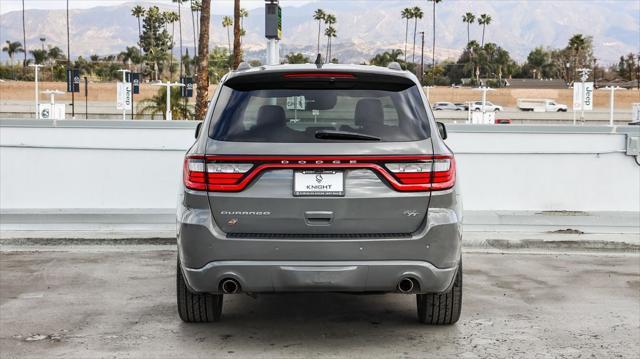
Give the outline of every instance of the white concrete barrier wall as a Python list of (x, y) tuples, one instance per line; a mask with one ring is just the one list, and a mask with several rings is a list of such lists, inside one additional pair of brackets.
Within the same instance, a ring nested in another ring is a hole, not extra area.
[[(0, 210), (5, 211), (34, 209), (46, 210), (89, 209), (93, 210), (170, 209), (175, 207), (177, 190), (180, 181), (183, 155), (193, 142), (194, 123), (185, 122), (133, 121), (59, 121), (56, 127), (48, 121), (2, 120), (0, 124)], [(449, 125), (449, 145), (456, 153), (465, 211), (611, 211), (640, 212), (640, 167), (631, 156), (625, 154), (627, 132), (637, 137), (640, 129), (630, 127), (510, 126), (490, 126)]]

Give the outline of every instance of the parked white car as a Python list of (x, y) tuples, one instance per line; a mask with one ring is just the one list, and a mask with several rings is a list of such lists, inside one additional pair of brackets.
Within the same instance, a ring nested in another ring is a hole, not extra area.
[(517, 104), (518, 108), (523, 111), (546, 112), (567, 112), (569, 106), (562, 104), (557, 104), (554, 100), (546, 99), (518, 99)]
[(476, 101), (471, 104), (470, 109), (473, 111), (494, 112), (502, 111), (504, 110), (502, 106), (496, 105), (488, 101), (485, 102), (484, 109), (483, 106), (483, 102), (481, 101)]
[(445, 110), (458, 111), (462, 109), (450, 102), (436, 102), (433, 106), (433, 110)]

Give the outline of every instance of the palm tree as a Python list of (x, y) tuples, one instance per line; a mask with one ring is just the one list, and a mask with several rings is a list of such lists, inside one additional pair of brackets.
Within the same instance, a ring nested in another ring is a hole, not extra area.
[(571, 52), (571, 56), (573, 57), (574, 71), (572, 71), (572, 75), (578, 67), (583, 64), (579, 63), (580, 61), (582, 51), (584, 50), (587, 44), (587, 39), (581, 34), (574, 34), (569, 40), (568, 44), (568, 48)]
[(320, 45), (321, 27), (321, 23), (325, 20), (326, 14), (323, 9), (318, 9), (314, 12), (313, 19), (318, 22), (318, 29), (317, 50), (317, 54), (320, 54)]
[(200, 18), (199, 17), (199, 13), (201, 9), (202, 5), (200, 1), (196, 0), (190, 0), (190, 4), (192, 19), (192, 24), (194, 36), (194, 47), (196, 51), (196, 55), (198, 52), (198, 47), (197, 34), (199, 34), (199, 26), (198, 21), (195, 20)]
[(234, 36), (233, 59), (233, 69), (237, 68), (241, 61), (242, 56), (241, 49), (241, 39), (240, 16), (240, 0), (234, 0), (234, 18), (233, 22), (234, 30)]
[(586, 46), (587, 42), (586, 38), (581, 34), (574, 34), (570, 39), (568, 45), (569, 43), (569, 47), (574, 53), (575, 58), (576, 60), (576, 64), (579, 58), (582, 51)]
[(18, 53), (24, 52), (23, 45), (18, 41), (12, 42), (8, 40), (7, 40), (5, 45), (2, 50), (3, 52), (7, 52), (8, 55), (10, 60), (11, 65), (13, 65), (13, 56)]
[(175, 33), (175, 23), (180, 21), (179, 20), (179, 16), (176, 12), (172, 11), (170, 11), (164, 13), (166, 23), (172, 25), (172, 44)]
[(408, 36), (408, 32), (409, 20), (413, 18), (413, 13), (412, 8), (406, 8), (402, 10), (401, 14), (401, 18), (406, 19), (405, 30), (404, 52), (404, 61), (406, 64), (407, 56), (407, 50)]
[(482, 34), (481, 47), (484, 47), (485, 31), (486, 26), (487, 26), (491, 23), (492, 19), (490, 15), (485, 14), (481, 14), (478, 20), (478, 24), (482, 26), (483, 27)]
[(465, 67), (464, 72), (470, 72), (472, 77), (476, 76), (476, 83), (480, 84), (479, 83), (479, 67), (475, 64), (476, 60), (474, 58), (475, 55), (482, 51), (478, 42), (474, 40), (470, 40), (467, 45), (466, 50), (469, 54), (469, 63)]
[(171, 24), (172, 28), (171, 43), (171, 53), (169, 57), (170, 59), (170, 66), (169, 64), (170, 76), (171, 80), (173, 80), (173, 49), (174, 47), (175, 23), (179, 21), (179, 16), (176, 12), (172, 11), (170, 11), (163, 13), (163, 14), (166, 24)]
[(229, 16), (224, 16), (223, 19), (222, 24), (223, 28), (226, 28), (227, 30), (228, 46), (229, 52), (231, 52), (231, 44), (229, 26), (230, 28), (233, 24), (233, 19)]
[(435, 85), (435, 57), (436, 35), (436, 4), (442, 1), (443, 0), (430, 0), (433, 4), (433, 30), (432, 61), (432, 72), (431, 70), (432, 78), (432, 84)]
[(326, 60), (327, 63), (330, 62), (330, 41), (332, 37), (335, 37), (334, 34), (336, 31), (334, 27), (332, 25), (336, 23), (337, 19), (335, 15), (327, 13), (325, 16), (324, 22), (327, 27), (325, 29), (324, 35), (327, 36)]
[(420, 7), (415, 6), (412, 10), (412, 17), (414, 20), (414, 28), (413, 45), (412, 62), (415, 62), (415, 49), (417, 30), (417, 22), (418, 20), (423, 18), (424, 14)]
[(245, 8), (241, 8), (240, 11), (240, 26), (242, 30), (245, 30), (243, 23), (244, 19), (245, 18), (249, 16), (248, 12)]
[(180, 77), (182, 77), (183, 73), (182, 59), (183, 55), (183, 47), (182, 36), (181, 15), (181, 4), (186, 0), (172, 0), (173, 3), (177, 3), (178, 7), (178, 15), (179, 31), (179, 35), (180, 43), (179, 41), (180, 51)]
[(385, 53), (375, 55), (369, 62), (371, 65), (378, 66), (386, 67), (389, 63), (394, 62), (401, 62), (400, 57), (404, 53), (399, 49), (394, 49), (394, 50), (383, 52)]
[(320, 27), (322, 23), (327, 15), (322, 9), (317, 9), (313, 14), (313, 19), (318, 22), (318, 48), (317, 53), (320, 54)]
[(471, 41), (470, 38), (470, 25), (475, 22), (475, 18), (476, 19), (474, 14), (470, 12), (468, 12), (462, 17), (462, 21), (467, 24), (467, 29), (468, 39), (467, 44)]
[(132, 10), (132, 16), (136, 17), (138, 22), (138, 24), (139, 40), (141, 37), (141, 17), (145, 16), (146, 11), (145, 10), (143, 6), (137, 5)]
[(54, 60), (54, 61), (63, 60), (65, 59), (65, 56), (63, 52), (59, 47), (55, 46), (53, 47), (51, 47), (48, 52), (48, 58)]
[(332, 38), (333, 38), (337, 37), (337, 33), (336, 29), (332, 26), (328, 26), (325, 30), (325, 37), (326, 35), (328, 39), (327, 42), (327, 58), (326, 62), (331, 62), (332, 50)]
[(48, 51), (47, 58), (48, 62), (49, 60), (50, 70), (53, 77), (53, 70), (54, 66), (58, 64), (58, 61), (63, 60), (65, 60), (65, 56), (63, 52), (63, 50), (56, 46), (53, 47), (51, 47)]
[(142, 61), (142, 54), (140, 50), (136, 47), (131, 46), (131, 47), (127, 46), (125, 51), (120, 52), (117, 57), (122, 63), (126, 65), (131, 63), (136, 65), (141, 63)]
[(241, 28), (240, 32), (240, 36), (242, 37), (246, 35), (246, 30), (244, 27), (244, 18), (249, 16), (248, 12), (245, 8), (241, 8), (240, 11), (240, 28)]
[(209, 55), (209, 30), (211, 0), (203, 0), (200, 9), (201, 13), (199, 17), (200, 21), (199, 32), (199, 52), (197, 57), (198, 61), (197, 67), (197, 86), (195, 120), (204, 120), (207, 111), (208, 103), (209, 69), (208, 63)]
[(29, 51), (30, 53), (33, 57), (36, 64), (43, 64), (47, 59), (48, 55), (46, 50), (38, 49), (34, 49), (36, 50), (31, 50)]
[(24, 47), (23, 51), (24, 55), (24, 59), (23, 66), (26, 67), (27, 65), (27, 52), (26, 33), (25, 14), (25, 4), (24, 0), (22, 0), (22, 13), (23, 41)]
[[(161, 114), (166, 121), (166, 88), (160, 88), (155, 96), (140, 102), (139, 106), (142, 106), (138, 112), (140, 114), (149, 114), (153, 117), (158, 114)], [(174, 119), (188, 119), (192, 117), (193, 113), (190, 106), (181, 101), (180, 88), (171, 88), (170, 94), (171, 106), (170, 110)]]

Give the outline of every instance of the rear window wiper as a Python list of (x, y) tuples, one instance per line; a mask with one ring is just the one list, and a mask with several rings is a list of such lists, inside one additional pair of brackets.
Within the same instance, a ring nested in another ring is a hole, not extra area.
[(375, 141), (381, 141), (380, 137), (359, 133), (343, 131), (331, 130), (320, 130), (315, 133), (315, 138), (319, 139), (336, 140), (352, 140)]

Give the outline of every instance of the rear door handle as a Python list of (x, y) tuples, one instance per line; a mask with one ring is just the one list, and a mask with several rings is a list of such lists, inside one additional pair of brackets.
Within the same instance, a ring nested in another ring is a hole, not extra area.
[(333, 211), (305, 211), (305, 221), (307, 225), (312, 226), (327, 226), (331, 224), (333, 220)]

